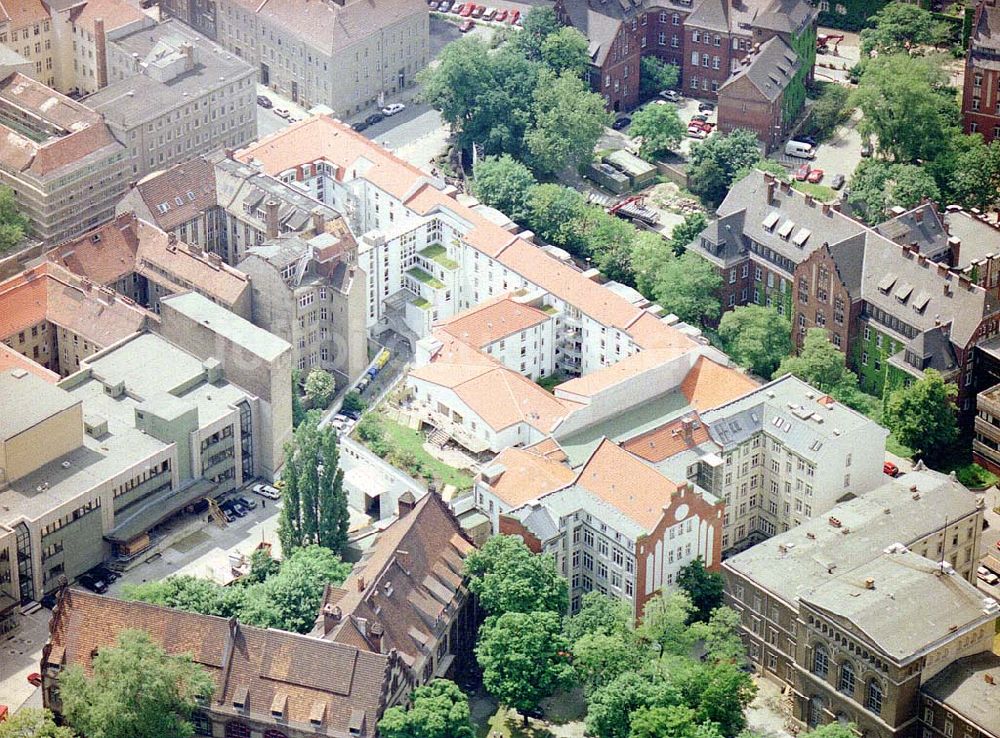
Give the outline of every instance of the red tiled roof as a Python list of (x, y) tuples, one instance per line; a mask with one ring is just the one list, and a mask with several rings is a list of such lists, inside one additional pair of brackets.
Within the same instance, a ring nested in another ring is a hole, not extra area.
[[(217, 204), (215, 167), (203, 157), (197, 157), (160, 172), (149, 175), (138, 183), (135, 188), (158, 226), (168, 232), (192, 219)], [(162, 212), (161, 206), (167, 207), (166, 212)], [(182, 203), (177, 203), (179, 197)]]
[(124, 0), (87, 0), (73, 9), (70, 15), (71, 20), (74, 24), (87, 30), (93, 32), (95, 20), (100, 19), (104, 20), (106, 32), (149, 18), (137, 8)]
[(690, 416), (677, 419), (626, 441), (621, 445), (625, 450), (651, 463), (658, 463), (679, 453), (711, 440), (708, 430), (695, 413)]
[(23, 369), (50, 383), (56, 383), (59, 379), (59, 375), (49, 370), (37, 363), (13, 350), (0, 342), (0, 373), (8, 372), (13, 369)]
[(703, 412), (723, 405), (757, 388), (759, 384), (744, 373), (734, 368), (723, 366), (705, 357), (700, 357), (681, 384), (681, 389), (688, 401), (696, 410)]
[(567, 465), (547, 456), (528, 449), (520, 449), (511, 447), (503, 450), (487, 465), (487, 469), (498, 465), (504, 469), (496, 479), (488, 483), (491, 490), (507, 505), (514, 508), (570, 484), (577, 474)]
[(11, 29), (20, 29), (24, 26), (42, 22), (51, 18), (42, 0), (0, 0), (0, 23), (9, 21)]
[(543, 323), (552, 317), (537, 308), (517, 302), (508, 295), (502, 295), (487, 300), (439, 324), (441, 330), (476, 348), (480, 348), (511, 335)]

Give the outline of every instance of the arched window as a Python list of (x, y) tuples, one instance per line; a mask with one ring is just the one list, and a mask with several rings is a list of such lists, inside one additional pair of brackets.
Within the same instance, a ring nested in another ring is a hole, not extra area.
[(829, 668), (829, 656), (825, 647), (819, 644), (815, 646), (813, 661), (813, 673), (818, 676), (823, 677), (827, 676)]
[(865, 703), (866, 709), (878, 715), (881, 713), (883, 696), (883, 691), (880, 683), (876, 678), (872, 678), (867, 682)]
[(824, 723), (824, 702), (822, 697), (817, 695), (810, 698), (807, 708), (807, 725), (811, 728), (815, 728)]
[(855, 674), (853, 664), (848, 661), (844, 661), (840, 666), (840, 671), (838, 683), (838, 690), (848, 695), (853, 695), (855, 691)]
[(225, 733), (226, 738), (250, 738), (251, 734), (250, 728), (241, 722), (234, 721), (226, 724)]
[(288, 738), (285, 734), (280, 731), (273, 729), (264, 732), (264, 738)]

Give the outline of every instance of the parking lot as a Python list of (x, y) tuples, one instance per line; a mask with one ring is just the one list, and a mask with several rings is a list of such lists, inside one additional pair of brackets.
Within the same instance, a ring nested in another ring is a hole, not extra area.
[(12, 713), (24, 705), (41, 706), (41, 691), (27, 681), (28, 675), (39, 671), (42, 649), (48, 637), (48, 628), (51, 617), (51, 611), (45, 608), (41, 608), (34, 613), (22, 617), (22, 626), (12, 639), (0, 640), (0, 703), (8, 706)]

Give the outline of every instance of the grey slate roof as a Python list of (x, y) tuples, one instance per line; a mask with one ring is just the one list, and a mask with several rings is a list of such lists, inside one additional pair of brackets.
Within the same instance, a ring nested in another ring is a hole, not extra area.
[[(990, 652), (985, 652), (957, 660), (920, 687), (921, 691), (944, 704), (949, 708), (976, 725), (983, 731), (1000, 737), (1000, 656)], [(992, 683), (986, 680), (987, 675), (992, 675)]]
[(685, 25), (717, 31), (728, 32), (729, 28), (728, 8), (725, 0), (702, 0), (697, 7), (686, 19)]
[(982, 220), (969, 212), (953, 206), (949, 206), (944, 216), (944, 221), (948, 228), (950, 235), (960, 241), (959, 254), (959, 267), (964, 267), (991, 254), (1000, 254), (1000, 228)]
[(748, 79), (760, 92), (763, 97), (772, 102), (780, 97), (801, 66), (798, 56), (780, 37), (774, 36), (762, 45), (757, 52), (750, 57), (750, 63), (737, 69), (722, 86), (723, 89), (743, 78)]
[(818, 9), (803, 0), (764, 0), (764, 6), (756, 15), (752, 22), (754, 26), (783, 33), (798, 34), (818, 16)]
[(887, 238), (901, 245), (916, 244), (920, 252), (936, 262), (946, 258), (949, 249), (948, 238), (944, 222), (933, 204), (927, 201), (876, 226), (875, 230)]

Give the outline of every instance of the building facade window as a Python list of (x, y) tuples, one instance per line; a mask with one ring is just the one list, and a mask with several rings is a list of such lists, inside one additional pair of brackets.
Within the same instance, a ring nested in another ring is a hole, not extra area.
[(838, 690), (848, 695), (853, 695), (855, 690), (855, 676), (853, 664), (848, 661), (841, 663), (838, 684)]
[(829, 655), (826, 649), (823, 645), (817, 645), (814, 650), (813, 663), (813, 667), (812, 672), (816, 675), (824, 678), (828, 675), (829, 667)]
[(883, 691), (880, 682), (873, 678), (868, 681), (866, 691), (865, 705), (868, 710), (878, 715), (881, 713), (883, 697)]

